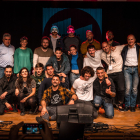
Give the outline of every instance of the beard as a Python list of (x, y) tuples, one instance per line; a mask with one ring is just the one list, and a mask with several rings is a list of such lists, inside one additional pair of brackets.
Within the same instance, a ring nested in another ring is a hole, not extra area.
[(87, 40), (90, 41), (88, 42), (92, 41), (92, 38)]
[(46, 50), (47, 49), (49, 48), (47, 47), (43, 47), (42, 45), (42, 48)]

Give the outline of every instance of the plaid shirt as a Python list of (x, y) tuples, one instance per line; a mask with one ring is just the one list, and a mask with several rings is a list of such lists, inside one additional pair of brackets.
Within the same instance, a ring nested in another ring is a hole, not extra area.
[[(66, 88), (61, 86), (60, 85), (58, 89), (59, 93), (60, 97), (61, 95), (61, 99), (64, 106), (65, 104), (65, 100), (66, 96), (70, 98), (74, 95), (75, 95), (77, 94), (73, 93)], [(52, 88), (52, 86), (50, 87), (46, 90), (44, 91), (43, 95), (42, 100), (45, 100), (47, 105), (49, 105), (51, 100), (51, 96), (53, 95), (51, 95), (53, 91)]]

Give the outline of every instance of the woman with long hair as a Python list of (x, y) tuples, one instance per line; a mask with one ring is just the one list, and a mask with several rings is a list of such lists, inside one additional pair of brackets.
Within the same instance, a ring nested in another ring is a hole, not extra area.
[(30, 77), (28, 69), (25, 67), (24, 67), (20, 70), (19, 74), (19, 78), (16, 80), (15, 85), (16, 86), (15, 95), (17, 96), (20, 103), (20, 106), (21, 114), (19, 115), (24, 116), (25, 114), (25, 105), (29, 105), (31, 108), (30, 112), (28, 113), (32, 114), (34, 113), (36, 106), (36, 99), (35, 95), (36, 89), (36, 84), (35, 80)]

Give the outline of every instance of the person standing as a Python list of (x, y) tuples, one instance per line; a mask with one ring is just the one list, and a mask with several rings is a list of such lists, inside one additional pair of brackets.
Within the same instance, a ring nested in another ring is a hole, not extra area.
[(43, 36), (41, 40), (41, 47), (36, 48), (34, 51), (33, 60), (33, 64), (34, 72), (35, 74), (35, 67), (37, 63), (41, 63), (45, 66), (51, 56), (54, 54), (52, 49), (50, 47), (49, 49), (50, 40), (47, 36)]
[(15, 49), (13, 45), (9, 44), (11, 43), (11, 35), (8, 33), (4, 33), (3, 36), (3, 40), (2, 38), (3, 43), (1, 44), (0, 45), (0, 77), (1, 79), (4, 75), (4, 70), (7, 65), (9, 65), (13, 67), (14, 65), (14, 57), (13, 59)]
[(21, 68), (26, 67), (30, 73), (31, 71), (32, 66), (33, 68), (33, 53), (31, 49), (27, 47), (28, 42), (28, 38), (25, 36), (21, 38), (20, 41), (21, 47), (20, 47), (17, 49), (16, 50), (14, 56), (14, 73), (17, 74), (18, 74), (21, 69)]
[(136, 39), (134, 35), (132, 34), (131, 34), (127, 36), (127, 39), (128, 45), (123, 48), (122, 53), (123, 62), (123, 66), (125, 81), (125, 107), (124, 111), (128, 111), (130, 106), (130, 111), (133, 112), (135, 112), (136, 101), (137, 97), (138, 87), (139, 80), (138, 71), (140, 71), (139, 67), (138, 66), (140, 62), (137, 60), (140, 60), (139, 57), (139, 52), (140, 46), (139, 46), (135, 43)]

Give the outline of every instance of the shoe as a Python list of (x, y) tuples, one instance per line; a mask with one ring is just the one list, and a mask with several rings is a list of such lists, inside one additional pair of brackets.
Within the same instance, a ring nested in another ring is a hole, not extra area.
[[(117, 109), (121, 112), (124, 112), (126, 110), (123, 108), (119, 108)], [(128, 111), (128, 110), (127, 109), (127, 111)]]
[(51, 125), (46, 119), (46, 121), (42, 119), (44, 118), (41, 117), (36, 117), (36, 120), (39, 124), (44, 121), (47, 123), (48, 127), (51, 127)]
[(20, 115), (23, 116), (25, 115), (25, 112), (21, 112)]
[(30, 110), (29, 113), (29, 114), (33, 114), (34, 112)]
[(125, 107), (124, 110), (124, 111), (128, 111), (129, 109), (129, 107)]
[(18, 112), (18, 111), (15, 105), (12, 105), (13, 111), (14, 112)]
[(135, 112), (135, 107), (131, 107), (130, 110), (131, 112)]

